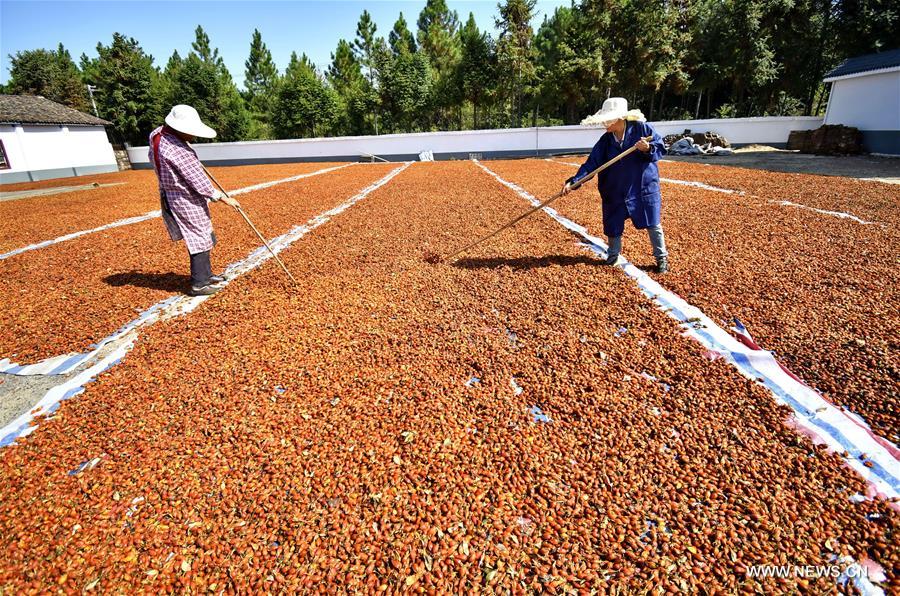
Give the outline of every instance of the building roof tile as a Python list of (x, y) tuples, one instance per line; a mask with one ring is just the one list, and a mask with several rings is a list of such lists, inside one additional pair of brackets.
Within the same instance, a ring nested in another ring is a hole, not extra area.
[(900, 48), (897, 49), (855, 57), (847, 59), (834, 69), (825, 75), (825, 80), (831, 79), (844, 76), (895, 67), (900, 67)]
[(0, 95), (0, 124), (37, 124), (60, 125), (87, 125), (102, 126), (111, 125), (110, 122), (68, 107), (40, 96), (26, 95)]

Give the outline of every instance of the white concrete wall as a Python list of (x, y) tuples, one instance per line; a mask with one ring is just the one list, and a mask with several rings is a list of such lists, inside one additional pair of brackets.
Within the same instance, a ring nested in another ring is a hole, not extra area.
[(826, 115), (825, 123), (834, 125), (841, 124), (858, 128), (862, 131), (871, 130), (900, 130), (900, 71), (888, 72), (835, 80), (832, 84)]
[(2, 141), (10, 169), (0, 170), (0, 172), (17, 172), (27, 170), (27, 160), (23, 152), (23, 148), (16, 133), (16, 127), (11, 125), (0, 124), (0, 141)]
[(35, 172), (67, 169), (71, 171), (81, 168), (116, 165), (116, 158), (103, 126), (13, 125), (0, 125), (0, 135), (11, 167), (7, 170), (0, 170), (4, 174), (13, 174), (21, 172)]
[[(481, 154), (485, 157), (503, 155), (537, 155), (572, 150), (589, 150), (603, 132), (596, 127), (560, 126), (555, 127), (425, 133), (370, 136), (225, 143), (204, 143), (194, 145), (200, 159), (210, 163), (265, 163), (269, 162), (335, 159), (355, 159), (366, 153), (385, 157), (408, 158), (426, 150), (432, 151), (436, 157), (467, 157), (471, 154)], [(683, 132), (686, 128), (696, 132), (716, 132), (726, 137), (731, 143), (739, 145), (755, 143), (785, 146), (790, 130), (804, 130), (818, 128), (822, 123), (821, 117), (768, 117), (762, 118), (719, 119), (658, 122), (653, 124), (662, 135)], [(148, 150), (145, 146), (128, 149), (129, 157), (134, 167), (149, 166)]]

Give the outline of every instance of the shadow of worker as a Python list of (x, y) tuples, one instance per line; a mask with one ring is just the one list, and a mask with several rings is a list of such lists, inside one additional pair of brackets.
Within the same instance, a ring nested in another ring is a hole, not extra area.
[(599, 259), (586, 255), (548, 255), (539, 257), (534, 256), (514, 258), (493, 257), (489, 258), (462, 258), (451, 265), (463, 269), (492, 269), (508, 267), (514, 270), (526, 270), (542, 268), (552, 266), (571, 266), (583, 264), (594, 266), (600, 264)]
[(129, 286), (140, 287), (171, 292), (183, 293), (190, 285), (192, 279), (188, 275), (172, 273), (151, 273), (133, 270), (128, 272), (123, 272), (110, 275), (104, 278), (104, 282), (111, 286), (118, 287)]

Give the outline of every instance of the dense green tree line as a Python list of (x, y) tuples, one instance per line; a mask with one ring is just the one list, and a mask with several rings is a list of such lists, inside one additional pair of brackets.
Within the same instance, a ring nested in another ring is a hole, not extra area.
[(281, 73), (258, 30), (251, 37), (242, 90), (238, 88), (205, 31), (198, 25), (191, 51), (183, 58), (177, 51), (161, 66), (133, 39), (115, 32), (109, 46), (98, 44), (95, 59), (83, 54), (77, 66), (65, 48), (27, 50), (11, 56), (10, 79), (3, 92), (39, 94), (87, 112), (92, 109), (85, 85), (92, 85), (99, 115), (112, 122), (120, 140), (140, 145), (173, 103), (193, 104), (224, 141), (575, 123), (598, 107), (609, 94), (622, 95), (654, 120), (706, 117), (819, 114), (824, 108), (823, 74), (847, 57), (893, 48), (900, 23), (898, 0), (579, 0), (546, 16), (536, 31), (531, 26), (536, 0), (503, 0), (496, 6), (496, 37), (478, 28), (471, 13), (465, 21), (442, 0), (427, 0), (412, 29), (402, 12), (386, 37), (380, 34), (367, 11), (360, 16), (354, 40), (339, 39), (328, 65), (317, 65), (295, 52)]

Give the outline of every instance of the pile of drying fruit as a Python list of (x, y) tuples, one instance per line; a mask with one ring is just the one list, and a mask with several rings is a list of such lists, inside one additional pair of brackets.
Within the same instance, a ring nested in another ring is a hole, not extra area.
[[(528, 204), (469, 162), (417, 163), (361, 202), (281, 254), (303, 287), (293, 288), (273, 263), (253, 271), (189, 315), (150, 328), (130, 355), (13, 448), (0, 449), (0, 585), (5, 591), (287, 591), (310, 590), (453, 592), (481, 590), (620, 593), (624, 591), (834, 591), (835, 578), (755, 579), (747, 573), (753, 565), (827, 565), (842, 556), (881, 563), (888, 575), (886, 589), (900, 589), (897, 512), (883, 501), (850, 500), (866, 487), (832, 454), (819, 450), (784, 424), (787, 415), (766, 392), (719, 360), (711, 361), (617, 269), (599, 267), (556, 222), (538, 214), (453, 264), (426, 264), (422, 251), (444, 254), (519, 214)], [(359, 178), (364, 170), (352, 168), (341, 176)]]
[[(135, 318), (138, 313), (160, 300), (185, 289), (189, 279), (188, 259), (184, 244), (170, 241), (162, 220), (158, 218), (92, 234), (70, 241), (0, 260), (0, 275), (6, 282), (0, 286), (0, 303), (10, 305), (0, 311), (0, 355), (21, 363), (84, 349)], [(366, 164), (347, 168), (275, 186), (238, 197), (258, 228), (270, 237), (280, 235), (318, 213), (333, 207), (382, 176), (394, 166)], [(258, 246), (258, 240), (238, 214), (222, 203), (211, 208), (218, 244), (212, 253), (214, 269), (219, 272), (227, 264), (242, 258)], [(228, 188), (234, 185), (247, 186), (247, 181), (232, 176), (221, 182)]]
[[(105, 225), (118, 220), (136, 216), (160, 209), (158, 185), (154, 172), (147, 170), (133, 170), (112, 174), (102, 174), (101, 182), (115, 185), (50, 195), (0, 202), (0, 253), (72, 233)], [(227, 168), (210, 168), (214, 175), (229, 190), (313, 171), (336, 164), (303, 163), (297, 164), (243, 166)], [(91, 183), (82, 181), (93, 176), (44, 181), (48, 186), (78, 186)], [(0, 190), (11, 190), (5, 184)]]
[[(663, 183), (663, 220), (672, 268), (662, 283), (728, 329), (738, 318), (763, 348), (773, 350), (779, 359), (832, 402), (860, 414), (878, 434), (900, 444), (900, 394), (896, 380), (899, 375), (900, 299), (894, 288), (900, 286), (896, 249), (900, 242), (896, 229), (868, 225), (768, 201), (769, 196), (743, 196)], [(545, 162), (491, 162), (493, 170), (536, 194), (552, 194), (574, 167)], [(602, 236), (602, 218), (596, 185), (555, 203), (555, 208)], [(623, 253), (636, 264), (649, 267), (653, 262), (646, 233), (627, 225)], [(689, 172), (701, 171), (705, 182), (712, 182), (718, 167), (691, 166)], [(881, 191), (888, 187), (895, 205), (900, 204), (900, 187), (877, 185)], [(844, 179), (828, 178), (840, 186)], [(789, 191), (783, 188), (773, 199)], [(800, 182), (794, 188), (806, 188)]]
[(708, 166), (668, 161), (660, 163), (660, 176), (704, 183), (778, 201), (788, 201), (826, 210), (850, 213), (864, 220), (891, 225), (895, 230), (900, 221), (900, 212), (897, 208), (898, 185), (844, 177), (775, 172), (727, 166)]

